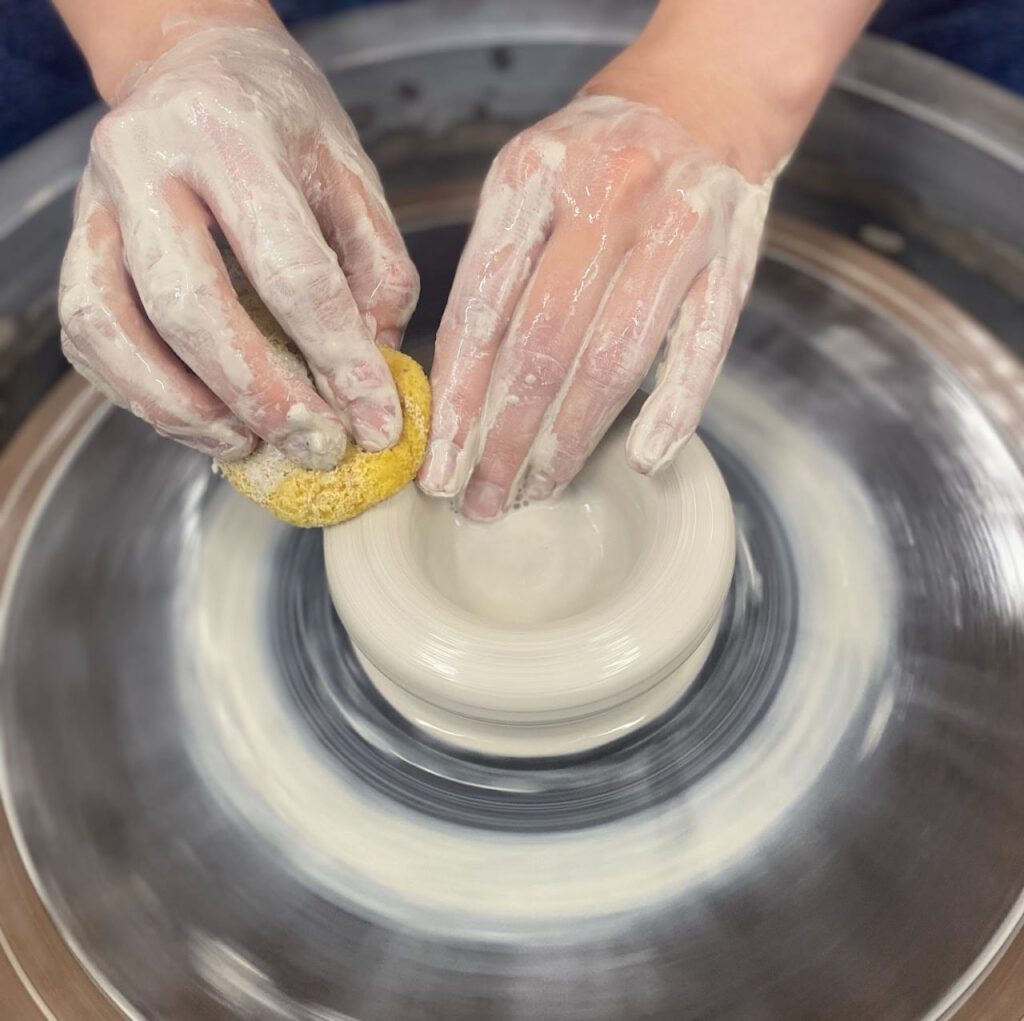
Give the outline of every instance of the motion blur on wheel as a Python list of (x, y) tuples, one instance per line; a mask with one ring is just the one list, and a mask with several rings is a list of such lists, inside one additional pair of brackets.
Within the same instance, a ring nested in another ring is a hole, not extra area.
[(1024, 999), (1024, 786), (1024, 99), (1024, 16), (1010, 3), (731, 0), (313, 3), (255, 0), (56, 0), (54, 9), (16, 0), (0, 34), (4, 101), (0, 199), (0, 1019), (89, 1021), (684, 1021), (1019, 1021)]

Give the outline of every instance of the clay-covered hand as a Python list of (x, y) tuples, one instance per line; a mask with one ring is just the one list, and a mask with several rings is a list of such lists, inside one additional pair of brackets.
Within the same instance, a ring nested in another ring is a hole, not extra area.
[(667, 349), (657, 383), (628, 435), (627, 458), (635, 470), (650, 474), (666, 464), (693, 433), (727, 349), (754, 270), (771, 187), (770, 180), (754, 183), (695, 143), (676, 119), (651, 106), (611, 96), (585, 95), (511, 141), (498, 156), (485, 182), (478, 217), (461, 261), (437, 338), (433, 376), (435, 406), (430, 453), (419, 480), (426, 493), (462, 497), (463, 512), (474, 519), (500, 516), (520, 492), (528, 499), (545, 499), (570, 482), (648, 372), (664, 342)]
[[(306, 468), (332, 468), (344, 453), (348, 435), (369, 451), (391, 446), (401, 434), (401, 411), (390, 373), (376, 344), (398, 345), (418, 295), (418, 278), (383, 196), (380, 181), (326, 79), (282, 27), (208, 26), (177, 41), (146, 68), (96, 129), (76, 206), (74, 228), (62, 270), (59, 308), (66, 356), (98, 388), (164, 433), (225, 461), (244, 456), (260, 437)], [(270, 348), (238, 302), (216, 238), (222, 234), (265, 303), (304, 356), (313, 380)]]

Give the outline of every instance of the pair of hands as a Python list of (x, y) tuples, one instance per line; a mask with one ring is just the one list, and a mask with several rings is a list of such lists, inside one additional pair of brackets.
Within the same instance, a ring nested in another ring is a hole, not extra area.
[[(307, 468), (332, 468), (351, 440), (371, 451), (388, 447), (401, 432), (401, 410), (378, 344), (397, 346), (418, 298), (418, 280), (371, 164), (326, 80), (281, 26), (207, 26), (175, 42), (144, 71), (96, 130), (61, 279), (60, 312), (66, 356), (99, 390), (164, 433), (225, 461), (244, 456), (262, 439)], [(419, 483), (428, 494), (459, 498), (465, 515), (484, 521), (502, 515), (519, 491), (536, 500), (567, 486), (646, 375), (666, 339), (667, 351), (657, 384), (630, 432), (626, 456), (636, 471), (653, 472), (668, 462), (692, 434), (721, 364), (752, 277), (772, 179), (763, 166), (745, 174), (692, 136), (679, 117), (616, 83), (614, 72), (556, 114), (518, 136), (500, 152), (484, 185), (479, 214), (463, 256), (435, 345), (433, 434)], [(240, 308), (213, 233), (223, 233), (251, 282), (305, 357), (313, 382), (278, 359)]]

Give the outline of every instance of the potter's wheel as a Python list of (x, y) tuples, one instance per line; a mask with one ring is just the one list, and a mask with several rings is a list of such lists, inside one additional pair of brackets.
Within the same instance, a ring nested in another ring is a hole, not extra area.
[[(889, 1021), (947, 1017), (1017, 1021), (1024, 994), (1019, 926), (1024, 912), (1024, 689), (1024, 500), (1021, 365), (993, 336), (1011, 318), (975, 277), (909, 251), (934, 288), (844, 237), (841, 214), (828, 231), (777, 215), (749, 309), (701, 432), (733, 495), (737, 564), (714, 645), (698, 677), (666, 715), (600, 748), (550, 759), (499, 758), (455, 749), (425, 734), (385, 703), (362, 669), (328, 596), (320, 536), (280, 527), (212, 477), (205, 462), (102, 404), (74, 379), (60, 383), (0, 460), (0, 743), (4, 813), (0, 813), (0, 1017), (14, 1021), (143, 1018), (338, 1021), (353, 1019), (845, 1019)], [(391, 183), (426, 288), (407, 349), (426, 359), (476, 185), (426, 180), (404, 189), (400, 173)], [(780, 196), (782, 205), (805, 216), (822, 195), (797, 189)], [(469, 48), (446, 61), (473, 66)]]
[[(978, 326), (878, 258), (836, 238), (778, 219), (754, 297), (702, 432), (732, 492), (737, 526), (737, 567), (717, 641), (697, 681), (665, 716), (601, 750), (548, 760), (503, 759), (450, 750), (392, 711), (367, 680), (328, 598), (319, 534), (284, 528), (212, 478), (204, 459), (163, 441), (70, 382), (48, 404), (50, 447), (21, 473), (24, 527), (4, 602), (2, 725), (5, 793), (14, 836), (58, 928), (98, 984), (123, 1008), (145, 1017), (234, 1018), (728, 1017), (936, 1017), (984, 973), (1020, 921), (1024, 868), (1017, 837), (1024, 825), (1024, 704), (1019, 685), (1024, 574), (1018, 366)], [(456, 226), (413, 229), (413, 251), (456, 252)]]

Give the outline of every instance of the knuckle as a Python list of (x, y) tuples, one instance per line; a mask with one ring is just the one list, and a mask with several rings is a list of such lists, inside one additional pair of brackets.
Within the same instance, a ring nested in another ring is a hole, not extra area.
[(500, 311), (487, 297), (480, 295), (472, 295), (462, 307), (450, 306), (445, 312), (438, 334), (440, 340), (455, 342), (456, 338), (469, 351), (478, 351), (486, 346), (488, 341), (498, 328), (502, 320)]
[(90, 145), (90, 153), (106, 163), (124, 149), (128, 140), (129, 128), (129, 123), (126, 115), (119, 110), (113, 110), (104, 115), (97, 124), (94, 129)]
[(111, 313), (104, 303), (100, 292), (90, 284), (81, 283), (61, 288), (58, 303), (58, 315), (64, 338), (80, 350), (93, 347), (97, 338), (110, 334), (114, 328)]
[(557, 146), (561, 150), (562, 146), (541, 129), (531, 128), (521, 133), (503, 146), (493, 164), (490, 182), (501, 185), (511, 183), (520, 187), (543, 171), (546, 165), (550, 164), (554, 155), (551, 151), (552, 146)]
[(508, 167), (515, 166), (527, 159), (535, 147), (534, 136), (534, 129), (528, 129), (515, 136), (504, 144), (499, 151), (494, 164)]
[(209, 333), (215, 321), (219, 300), (209, 285), (196, 285), (186, 272), (164, 271), (157, 278), (140, 281), (139, 291), (146, 314), (162, 336), (183, 343), (195, 340), (198, 335)]
[(418, 296), (420, 285), (419, 275), (415, 266), (407, 256), (404, 255), (389, 261), (385, 268), (383, 276), (385, 284), (391, 288), (411, 295)]
[(72, 283), (62, 280), (58, 297), (58, 317), (64, 330), (69, 332), (76, 331), (80, 326), (80, 320), (89, 314), (93, 297), (92, 288), (81, 283)]
[(609, 173), (624, 183), (628, 182), (635, 186), (645, 187), (662, 176), (662, 162), (658, 155), (646, 147), (640, 146), (627, 146), (609, 153), (607, 157), (607, 168)]
[(561, 480), (575, 473), (576, 468), (589, 452), (589, 438), (578, 430), (566, 430), (564, 434), (559, 435), (558, 447), (553, 459), (553, 473), (557, 480)]
[(560, 386), (568, 374), (569, 364), (566, 359), (553, 351), (558, 334), (557, 328), (546, 324), (537, 327), (532, 332), (530, 343), (524, 346), (518, 355), (515, 373), (517, 389), (527, 394), (533, 393), (543, 395)]
[(645, 360), (636, 354), (636, 348), (631, 345), (608, 345), (596, 345), (586, 352), (580, 363), (580, 372), (585, 383), (613, 394), (625, 396), (634, 392), (643, 380), (647, 370)]
[(661, 253), (678, 249), (684, 241), (689, 248), (705, 249), (713, 236), (713, 218), (707, 216), (688, 193), (678, 193), (669, 197), (662, 205), (645, 234), (645, 246), (653, 259)]
[(725, 334), (726, 330), (726, 323), (715, 318), (702, 322), (694, 331), (690, 339), (691, 356), (696, 366), (715, 370), (724, 358), (727, 341)]
[(272, 291), (281, 291), (299, 301), (305, 294), (315, 301), (329, 284), (332, 267), (323, 259), (309, 257), (274, 263), (269, 266), (265, 276), (266, 286)]
[(162, 276), (159, 280), (142, 283), (141, 295), (147, 315), (160, 330), (172, 329), (194, 311), (197, 304), (195, 293), (184, 277), (175, 277)]
[(68, 333), (62, 329), (60, 336), (60, 344), (62, 353), (65, 358), (72, 366), (76, 367), (85, 360), (84, 359), (78, 347)]
[(377, 285), (374, 292), (373, 303), (380, 306), (392, 306), (400, 316), (411, 312), (419, 297), (420, 283), (418, 272), (410, 259), (405, 255), (388, 259), (381, 268)]
[(308, 245), (297, 251), (282, 253), (279, 248), (263, 245), (263, 251), (257, 253), (257, 265), (263, 267), (260, 274), (259, 289), (268, 300), (287, 306), (302, 307), (317, 306), (336, 298), (341, 289), (342, 277), (340, 267), (333, 255), (318, 251), (314, 245)]
[(206, 79), (193, 79), (179, 86), (178, 98), (180, 102), (176, 105), (180, 113), (175, 115), (190, 124), (203, 124), (212, 119), (223, 120), (226, 111), (244, 130), (246, 118), (257, 119), (254, 99), (248, 94), (240, 82), (232, 74), (219, 74), (214, 81)]
[(664, 171), (663, 160), (657, 153), (646, 147), (633, 147), (628, 152), (629, 169), (631, 174), (645, 181), (660, 179)]
[(94, 360), (86, 357), (68, 336), (62, 332), (61, 339), (61, 348), (64, 356), (76, 373), (117, 407), (127, 407), (128, 403), (122, 395), (107, 380), (104, 374), (102, 365), (94, 364)]
[(379, 360), (364, 357), (359, 353), (354, 353), (336, 366), (331, 378), (334, 387), (351, 398), (365, 398), (378, 405), (391, 407), (397, 404), (397, 390), (385, 363)]
[(178, 438), (184, 435), (199, 436), (216, 428), (228, 428), (227, 423), (233, 421), (232, 417), (198, 407), (187, 392), (181, 388), (170, 388), (165, 392), (141, 386), (134, 389), (129, 407), (133, 413), (167, 435)]
[(662, 178), (663, 172), (659, 156), (642, 147), (630, 146), (613, 148), (596, 155), (594, 165), (586, 183), (588, 190), (605, 196), (610, 210), (620, 213), (625, 209), (633, 216), (635, 204), (639, 198), (651, 192)]

